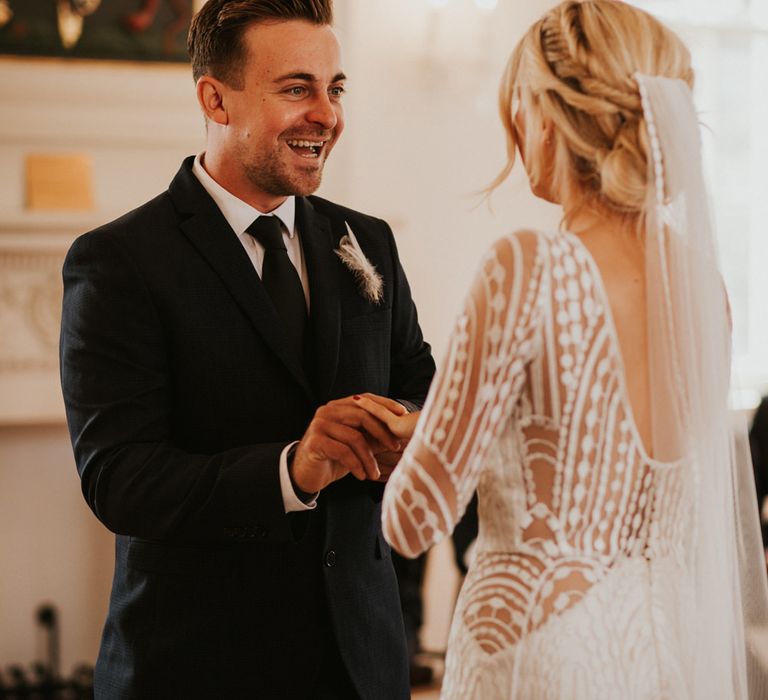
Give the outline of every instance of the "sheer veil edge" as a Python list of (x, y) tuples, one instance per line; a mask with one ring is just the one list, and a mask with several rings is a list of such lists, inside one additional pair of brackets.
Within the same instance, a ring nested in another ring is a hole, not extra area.
[(668, 462), (683, 457), (690, 470), (690, 520), (682, 569), (685, 581), (673, 583), (680, 593), (673, 605), (669, 601), (669, 570), (651, 560), (651, 584), (670, 608), (664, 616), (674, 621), (672, 632), (680, 646), (682, 666), (672, 672), (695, 700), (749, 699), (768, 698), (768, 650), (758, 640), (768, 640), (768, 590), (754, 484), (745, 426), (734, 419), (727, 405), (730, 376), (730, 321), (727, 296), (719, 268), (708, 199), (703, 176), (699, 125), (690, 88), (682, 80), (638, 74), (634, 76), (639, 87), (649, 137), (651, 189), (645, 212), (646, 270), (650, 380), (653, 419), (652, 446), (654, 458)]

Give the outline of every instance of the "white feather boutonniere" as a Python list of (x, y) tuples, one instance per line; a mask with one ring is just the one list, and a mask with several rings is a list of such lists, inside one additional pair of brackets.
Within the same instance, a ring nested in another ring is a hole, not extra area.
[(383, 300), (383, 279), (374, 266), (364, 254), (349, 224), (345, 222), (348, 233), (340, 241), (339, 248), (335, 252), (347, 268), (351, 271), (358, 283), (363, 296), (370, 301), (377, 304)]

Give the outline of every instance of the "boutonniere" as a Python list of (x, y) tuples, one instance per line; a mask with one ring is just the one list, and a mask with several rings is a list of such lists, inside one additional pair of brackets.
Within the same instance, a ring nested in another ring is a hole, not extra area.
[(383, 297), (383, 279), (374, 266), (364, 254), (349, 224), (345, 222), (348, 234), (341, 238), (339, 248), (334, 251), (346, 267), (350, 270), (357, 281), (362, 295), (372, 303), (379, 304)]

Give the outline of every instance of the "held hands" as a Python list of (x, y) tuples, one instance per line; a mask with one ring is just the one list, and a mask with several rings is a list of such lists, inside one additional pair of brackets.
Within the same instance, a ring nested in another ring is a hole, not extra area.
[[(408, 413), (401, 404), (390, 401), (387, 405), (376, 399), (380, 398), (367, 394), (356, 399), (357, 404), (374, 416), (386, 426), (391, 434), (402, 440), (407, 441), (412, 437), (421, 412)], [(397, 409), (392, 409), (389, 404), (396, 403)]]
[(308, 493), (315, 493), (351, 472), (359, 480), (380, 480), (383, 476), (375, 455), (387, 451), (396, 453), (401, 451), (400, 441), (376, 415), (371, 407), (380, 407), (383, 415), (400, 415), (406, 413), (406, 409), (400, 404), (390, 399), (372, 394), (366, 394), (359, 397), (349, 397), (333, 401), (319, 408), (298, 445), (293, 461), (289, 468), (292, 480), (299, 489)]
[(386, 405), (372, 399), (371, 395), (365, 395), (356, 399), (358, 404), (382, 422), (395, 437), (400, 439), (401, 445), (399, 450), (381, 452), (376, 455), (381, 476), (376, 480), (383, 482), (387, 481), (399, 462), (403, 452), (413, 434), (420, 414), (419, 412), (407, 413), (399, 403), (396, 410), (392, 410)]

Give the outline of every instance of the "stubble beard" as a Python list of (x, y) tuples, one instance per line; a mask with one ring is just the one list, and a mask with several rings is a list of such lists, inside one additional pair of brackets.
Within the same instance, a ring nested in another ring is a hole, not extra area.
[(247, 162), (243, 164), (245, 174), (250, 183), (259, 190), (274, 196), (284, 197), (289, 196), (306, 196), (313, 193), (320, 187), (324, 165), (327, 154), (316, 161), (310, 160), (305, 168), (290, 167), (282, 160), (279, 151), (267, 154), (262, 154), (252, 162)]

